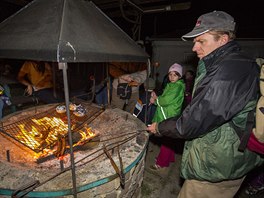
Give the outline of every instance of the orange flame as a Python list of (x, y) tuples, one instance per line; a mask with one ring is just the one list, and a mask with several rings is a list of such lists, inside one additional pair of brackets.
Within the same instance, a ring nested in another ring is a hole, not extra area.
[[(35, 126), (32, 125), (30, 130), (25, 129), (27, 128), (25, 124), (19, 124), (18, 126), (21, 132), (16, 136), (18, 140), (34, 150), (38, 150), (39, 149), (43, 152), (39, 154), (35, 153), (36, 154), (35, 158), (37, 158), (44, 155), (45, 156), (52, 153), (53, 152), (50, 147), (51, 146), (58, 140), (58, 136), (61, 135), (65, 136), (67, 134), (68, 130), (68, 125), (63, 122), (60, 118), (52, 117), (53, 118), (48, 117), (44, 117), (40, 119), (32, 119), (32, 121), (37, 125)], [(96, 135), (92, 132), (91, 128), (86, 125), (85, 126), (83, 130), (79, 130), (78, 132), (81, 136), (81, 140), (74, 145), (73, 146), (81, 145), (84, 142), (92, 137)]]
[(94, 134), (89, 126), (88, 128), (85, 128), (85, 131), (80, 130), (78, 131), (82, 137), (81, 140), (77, 143), (72, 146), (75, 146), (80, 145), (87, 140), (90, 139), (95, 136), (95, 132)]

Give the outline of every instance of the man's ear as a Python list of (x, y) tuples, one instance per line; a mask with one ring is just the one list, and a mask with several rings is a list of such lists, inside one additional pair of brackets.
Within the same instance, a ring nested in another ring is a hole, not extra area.
[(220, 41), (221, 45), (225, 45), (229, 40), (229, 36), (226, 34), (225, 34), (221, 36)]

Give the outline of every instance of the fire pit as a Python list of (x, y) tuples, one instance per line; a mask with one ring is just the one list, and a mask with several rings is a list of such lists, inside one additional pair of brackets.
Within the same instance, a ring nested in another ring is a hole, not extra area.
[[(76, 139), (74, 146), (74, 152), (76, 172), (77, 189), (78, 197), (103, 197), (107, 196), (114, 197), (138, 197), (143, 177), (144, 163), (144, 156), (148, 139), (148, 135), (145, 131), (145, 125), (136, 118), (124, 111), (117, 109), (108, 109), (104, 110), (92, 104), (82, 104), (87, 111), (84, 117), (78, 118), (72, 117), (72, 134), (77, 133), (72, 139)], [(27, 194), (28, 197), (54, 197), (72, 195), (72, 181), (70, 156), (67, 151), (67, 147), (58, 156), (58, 143), (61, 142), (61, 137), (67, 139), (64, 125), (64, 116), (53, 110), (59, 105), (44, 105), (6, 116), (2, 121), (0, 140), (1, 144), (0, 166), (1, 175), (0, 182), (0, 195), (12, 195), (16, 190), (23, 189), (31, 184), (37, 184), (37, 188)], [(53, 138), (46, 134), (47, 130), (53, 134), (62, 134)], [(42, 139), (36, 131), (42, 131), (46, 137)], [(27, 136), (33, 131), (35, 135)], [(63, 128), (54, 129), (58, 125)], [(38, 144), (33, 142), (39, 139)]]
[[(65, 105), (58, 104), (56, 107), (53, 105), (48, 109), (42, 112), (38, 113), (31, 111), (26, 111), (26, 117), (23, 113), (14, 118), (6, 120), (2, 128), (3, 133), (24, 146), (29, 148), (36, 153), (35, 154), (34, 158), (41, 158), (53, 153), (57, 157), (63, 155), (67, 147), (70, 148), (66, 144), (66, 140), (68, 133), (68, 126), (67, 122), (66, 109)], [(74, 103), (70, 103), (71, 128), (73, 132), (73, 136), (75, 141), (74, 147), (84, 144), (92, 138), (96, 136), (95, 132), (92, 132), (88, 124), (99, 115), (103, 110), (97, 107), (82, 102), (77, 105)], [(82, 113), (81, 116), (78, 116), (79, 111)]]

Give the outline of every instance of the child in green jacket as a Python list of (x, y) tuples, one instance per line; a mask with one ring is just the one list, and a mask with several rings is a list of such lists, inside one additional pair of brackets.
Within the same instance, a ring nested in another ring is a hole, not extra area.
[[(181, 80), (182, 74), (182, 66), (176, 63), (169, 68), (168, 74), (169, 82), (166, 86), (161, 96), (157, 96), (155, 92), (151, 93), (150, 103), (157, 105), (156, 111), (152, 120), (152, 123), (156, 122), (158, 123), (166, 119), (179, 115), (181, 112), (182, 106), (184, 99), (185, 85), (182, 79)], [(159, 155), (156, 159), (156, 163), (151, 168), (155, 170), (159, 169), (163, 167), (168, 167), (170, 163), (175, 161), (175, 152), (172, 143), (164, 139), (161, 146)]]

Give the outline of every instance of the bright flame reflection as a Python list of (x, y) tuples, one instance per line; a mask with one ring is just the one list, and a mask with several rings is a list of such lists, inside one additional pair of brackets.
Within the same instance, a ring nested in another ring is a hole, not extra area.
[[(63, 122), (60, 118), (52, 117), (44, 117), (40, 119), (32, 119), (32, 121), (37, 125), (35, 126), (31, 126), (31, 130), (27, 130), (28, 126), (25, 125), (27, 124), (19, 124), (18, 126), (21, 132), (16, 136), (18, 140), (29, 147), (35, 151), (40, 150), (43, 152), (40, 154), (35, 153), (35, 158), (38, 158), (41, 154), (41, 156), (45, 156), (53, 153), (53, 151), (50, 147), (54, 145), (54, 143), (58, 140), (58, 136), (66, 136), (68, 131), (68, 125)], [(75, 146), (83, 144), (86, 140), (90, 139), (96, 135), (92, 132), (91, 128), (86, 125), (83, 129), (78, 131), (79, 134), (80, 132), (81, 137), (79, 141), (75, 144), (72, 146)]]

